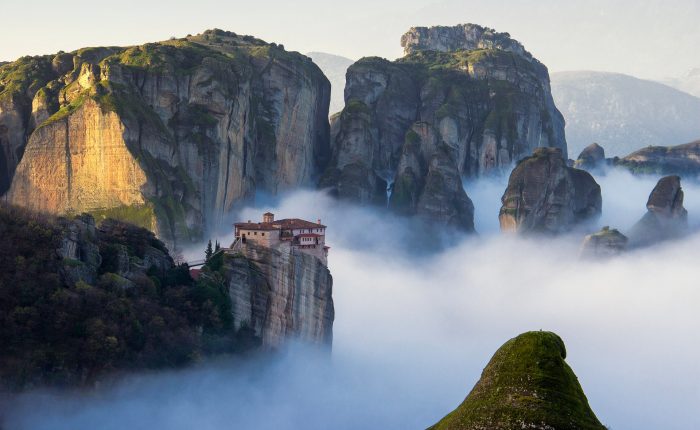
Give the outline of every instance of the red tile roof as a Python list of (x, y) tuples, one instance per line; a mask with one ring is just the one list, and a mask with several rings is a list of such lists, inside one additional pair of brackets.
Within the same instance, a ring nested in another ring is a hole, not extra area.
[(326, 226), (321, 224), (295, 218), (289, 219), (283, 219), (274, 221), (273, 224), (281, 226), (282, 229), (298, 229), (305, 228), (303, 229), (318, 228), (326, 228)]
[(249, 230), (261, 230), (265, 231), (278, 230), (280, 226), (276, 226), (271, 223), (266, 223), (262, 222), (258, 223), (249, 223), (235, 223), (235, 227), (240, 229)]
[(281, 230), (302, 229), (326, 228), (326, 226), (321, 224), (315, 223), (300, 219), (293, 218), (291, 219), (283, 219), (274, 221), (271, 223), (260, 222), (256, 223), (235, 223), (235, 227), (238, 228), (248, 230), (266, 230), (264, 231), (283, 229)]
[(314, 233), (304, 233), (297, 235), (297, 237), (322, 237), (322, 235)]

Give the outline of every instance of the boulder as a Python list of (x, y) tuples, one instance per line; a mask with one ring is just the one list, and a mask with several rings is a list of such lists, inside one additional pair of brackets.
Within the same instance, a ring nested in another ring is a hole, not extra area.
[(688, 231), (687, 212), (683, 205), (684, 195), (681, 186), (681, 180), (679, 176), (672, 175), (661, 178), (650, 194), (647, 204), (647, 213), (629, 230), (630, 245), (635, 247), (651, 245), (664, 240), (682, 237)]
[(532, 232), (557, 234), (572, 230), (577, 225), (597, 219), (601, 213), (602, 201), (600, 187), (589, 173), (578, 169), (568, 167), (561, 151), (556, 148), (537, 148), (533, 155), (520, 161), (510, 175), (508, 185), (502, 197), (502, 205), (499, 215), (501, 230), (522, 233)]
[(481, 377), (464, 401), (456, 409), (430, 428), (434, 430), (508, 430), (525, 429), (548, 430), (568, 429), (585, 430), (606, 430), (591, 409), (574, 372), (565, 361), (566, 351), (562, 338), (553, 333), (540, 331), (524, 333), (510, 340), (500, 347), (483, 371)]
[(595, 169), (601, 167), (605, 162), (605, 149), (596, 143), (593, 143), (585, 148), (579, 155), (574, 165), (577, 168), (587, 170)]
[(619, 254), (625, 251), (628, 243), (628, 238), (616, 229), (610, 229), (607, 225), (599, 231), (586, 236), (581, 247), (581, 257), (606, 257)]

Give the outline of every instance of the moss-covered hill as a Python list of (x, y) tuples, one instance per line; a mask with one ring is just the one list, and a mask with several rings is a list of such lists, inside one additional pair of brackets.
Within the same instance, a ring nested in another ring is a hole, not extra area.
[(132, 47), (96, 47), (52, 55), (22, 58), (0, 66), (0, 194), (7, 192), (10, 203), (59, 214), (89, 212), (99, 215), (109, 214), (150, 228), (171, 245), (200, 240), (206, 230), (217, 227), (233, 207), (260, 191), (274, 194), (285, 189), (311, 184), (328, 158), (328, 110), (330, 84), (318, 67), (308, 58), (276, 44), (222, 30), (210, 30), (200, 34)]
[(462, 404), (432, 427), (431, 430), (509, 430), (530, 429), (553, 430), (605, 430), (591, 409), (575, 374), (565, 361), (566, 349), (560, 337), (552, 332), (526, 332), (510, 340), (498, 349), (484, 370), (480, 379)]

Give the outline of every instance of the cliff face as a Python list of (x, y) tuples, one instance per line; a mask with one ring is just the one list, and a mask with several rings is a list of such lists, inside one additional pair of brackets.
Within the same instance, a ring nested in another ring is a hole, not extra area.
[(483, 371), (481, 377), (462, 404), (429, 429), (442, 430), (476, 430), (487, 429), (500, 430), (523, 429), (551, 430), (558, 429), (606, 430), (591, 409), (575, 374), (565, 361), (566, 349), (560, 337), (553, 333), (540, 331), (524, 333), (510, 340), (498, 349)]
[(226, 256), (224, 267), (231, 302), (235, 328), (246, 326), (253, 329), (257, 337), (261, 338), (264, 347), (273, 348), (281, 346), (286, 339), (298, 339), (308, 343), (330, 346), (332, 342), (332, 328), (334, 317), (334, 309), (332, 295), (332, 277), (327, 267), (317, 257), (297, 251), (287, 252), (247, 243), (242, 249), (242, 253), (232, 256)]
[(646, 246), (665, 240), (682, 237), (688, 231), (687, 212), (683, 205), (684, 195), (681, 185), (681, 179), (677, 176), (667, 176), (660, 179), (650, 194), (647, 204), (647, 212), (631, 229), (629, 233), (631, 246)]
[(537, 232), (542, 233), (561, 233), (572, 229), (577, 224), (595, 219), (601, 214), (602, 200), (600, 187), (588, 172), (568, 167), (560, 151), (553, 148), (540, 148), (535, 151), (533, 155), (522, 160), (511, 173), (507, 187), (502, 197), (502, 205), (499, 215), (501, 230), (523, 233)]
[(547, 69), (522, 48), (520, 44), (499, 33), (493, 42), (494, 33), (479, 26), (467, 25), (454, 28), (411, 29), (402, 40), (408, 55), (394, 62), (378, 58), (362, 58), (348, 69), (343, 111), (331, 119), (332, 160), (320, 184), (342, 197), (362, 203), (372, 203), (391, 207), (402, 213), (415, 214), (431, 211), (422, 203), (437, 190), (427, 186), (429, 182), (441, 188), (435, 203), (459, 217), (443, 215), (431, 218), (469, 230), (472, 221), (471, 204), (463, 191), (453, 186), (453, 178), (471, 178), (504, 168), (541, 146), (559, 147), (565, 155), (564, 121), (552, 102)]
[[(218, 227), (226, 214), (236, 205), (260, 191), (273, 193), (313, 183), (329, 157), (328, 124), (329, 82), (310, 59), (251, 37), (212, 29), (200, 35), (128, 48), (90, 48), (67, 54), (26, 60), (38, 64), (48, 63), (38, 80), (5, 86), (6, 105), (24, 107), (0, 111), (0, 143), (5, 164), (11, 167), (18, 163), (7, 198), (11, 203), (57, 213), (84, 211), (123, 218), (156, 230), (161, 238), (175, 245), (199, 239), (207, 229)], [(20, 68), (19, 62), (2, 66), (3, 86)], [(26, 149), (20, 136), (29, 136)], [(25, 108), (31, 98), (31, 110)]]

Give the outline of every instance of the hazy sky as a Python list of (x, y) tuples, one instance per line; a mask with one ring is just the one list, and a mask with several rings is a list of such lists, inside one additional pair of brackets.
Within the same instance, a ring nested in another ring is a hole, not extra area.
[(4, 18), (0, 31), (0, 60), (10, 60), (26, 54), (40, 54), (97, 45), (128, 45), (194, 33), (215, 27), (257, 36), (301, 52), (320, 51), (342, 55), (356, 59), (366, 55), (377, 55), (392, 58), (402, 55), (398, 38), (411, 26), (473, 22), (509, 32), (554, 71), (587, 69), (622, 72), (648, 78), (680, 75), (694, 67), (700, 67), (700, 0), (479, 0), (411, 0), (391, 1), (363, 0), (343, 1), (295, 0), (240, 1), (192, 0), (145, 1), (125, 0), (118, 3), (104, 3), (82, 0), (68, 2), (0, 0)]

